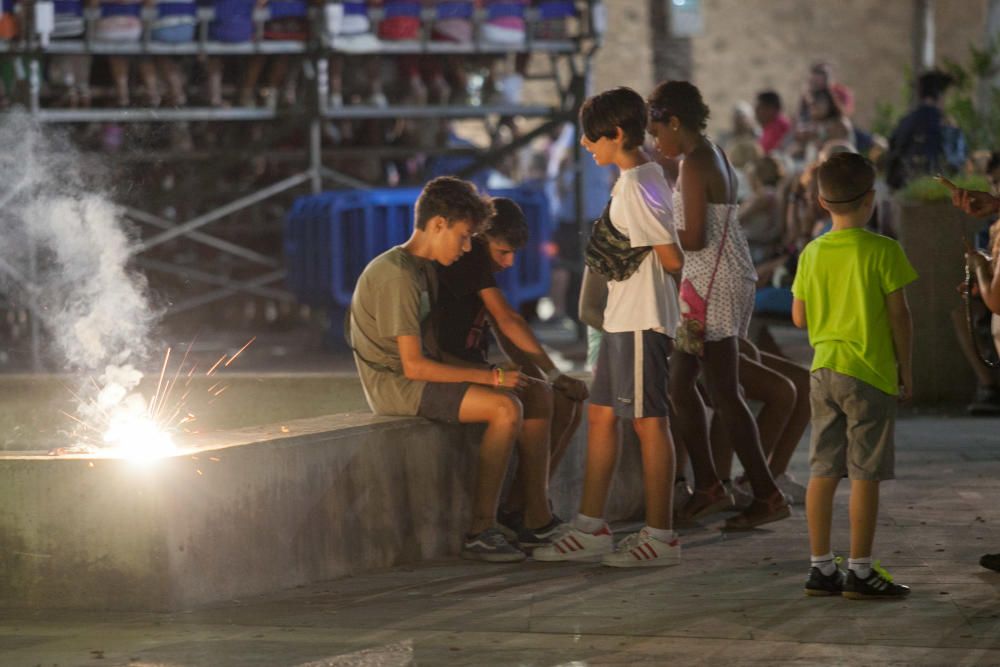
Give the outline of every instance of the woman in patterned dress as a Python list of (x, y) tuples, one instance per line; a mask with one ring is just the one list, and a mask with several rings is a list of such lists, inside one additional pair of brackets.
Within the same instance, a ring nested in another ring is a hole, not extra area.
[(791, 510), (769, 471), (754, 418), (740, 392), (738, 338), (746, 335), (753, 307), (756, 276), (747, 243), (737, 217), (736, 177), (725, 153), (704, 135), (709, 110), (696, 86), (683, 80), (660, 83), (649, 99), (650, 113), (649, 131), (661, 153), (668, 157), (684, 156), (674, 194), (674, 220), (687, 258), (682, 275), (708, 303), (703, 358), (675, 349), (671, 359), (670, 395), (676, 428), (689, 453), (695, 476), (695, 491), (689, 502), (679, 512), (680, 519), (693, 520), (731, 507), (732, 497), (717, 475), (710, 451), (705, 407), (695, 385), (699, 374), (703, 369), (708, 393), (753, 488), (754, 500), (746, 510), (726, 521), (727, 529), (748, 529), (787, 517)]

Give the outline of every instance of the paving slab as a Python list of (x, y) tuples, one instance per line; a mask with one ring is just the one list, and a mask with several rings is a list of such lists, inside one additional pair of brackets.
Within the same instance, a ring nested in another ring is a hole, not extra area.
[[(875, 554), (897, 579), (912, 586), (914, 594), (906, 601), (875, 603), (803, 596), (802, 587), (808, 564), (805, 516), (801, 507), (787, 520), (747, 534), (722, 533), (723, 514), (682, 532), (685, 561), (676, 569), (608, 570), (592, 564), (526, 564), (491, 566), (450, 559), (342, 578), (277, 594), (171, 613), (48, 611), (0, 611), (0, 665), (179, 667), (277, 666), (302, 667), (449, 665), (536, 665), (540, 666), (643, 665), (1000, 665), (1000, 575), (978, 567), (979, 555), (1000, 549), (1000, 421), (912, 414), (899, 420), (897, 481), (885, 484)], [(845, 555), (848, 544), (846, 483), (838, 492), (833, 541), (835, 551)], [(793, 460), (792, 471), (802, 480), (807, 476), (804, 445)], [(622, 534), (639, 526), (634, 523), (616, 526)]]

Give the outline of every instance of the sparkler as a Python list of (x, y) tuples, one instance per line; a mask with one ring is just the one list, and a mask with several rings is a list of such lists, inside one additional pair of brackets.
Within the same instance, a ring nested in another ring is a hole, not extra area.
[[(50, 454), (55, 455), (67, 453), (106, 454), (139, 462), (147, 462), (181, 453), (172, 436), (181, 431), (191, 433), (184, 427), (195, 421), (196, 417), (187, 407), (197, 363), (185, 369), (193, 341), (187, 347), (180, 364), (170, 376), (171, 347), (166, 349), (157, 384), (156, 391), (149, 402), (138, 392), (129, 393), (125, 386), (134, 386), (142, 375), (130, 367), (110, 367), (105, 374), (103, 385), (91, 376), (91, 381), (98, 390), (96, 398), (85, 400), (67, 388), (80, 403), (82, 418), (63, 412), (75, 424), (74, 435), (78, 443), (72, 447), (53, 449)], [(226, 368), (256, 340), (254, 336), (230, 358), (225, 354), (204, 374), (210, 378), (221, 368)], [(207, 389), (213, 403), (229, 386), (220, 380)], [(134, 379), (133, 384), (123, 386), (119, 376), (127, 376)], [(177, 399), (173, 399), (174, 391), (180, 382), (184, 390)]]

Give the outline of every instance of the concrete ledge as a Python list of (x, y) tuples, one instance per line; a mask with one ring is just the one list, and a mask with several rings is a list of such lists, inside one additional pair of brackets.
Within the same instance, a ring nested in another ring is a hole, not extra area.
[[(144, 467), (125, 460), (95, 457), (54, 457), (8, 452), (0, 461), (0, 606), (15, 607), (151, 610), (177, 609), (283, 589), (358, 572), (457, 554), (468, 517), (480, 428), (441, 425), (414, 418), (390, 418), (354, 413), (304, 419), (202, 436), (195, 451)], [(573, 516), (581, 485), (585, 452), (583, 424), (551, 487), (556, 510), (566, 517)], [(626, 446), (609, 507), (610, 519), (633, 516), (642, 506), (637, 447)]]

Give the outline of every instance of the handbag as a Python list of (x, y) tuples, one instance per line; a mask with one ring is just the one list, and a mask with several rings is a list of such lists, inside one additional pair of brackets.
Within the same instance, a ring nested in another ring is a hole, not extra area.
[(692, 282), (686, 278), (682, 280), (679, 292), (681, 319), (676, 332), (674, 345), (677, 350), (699, 357), (703, 357), (707, 322), (708, 301), (710, 297), (723, 252), (728, 236), (729, 222), (735, 209), (731, 209), (726, 218), (724, 229), (717, 254), (714, 268), (704, 298), (699, 295)]
[(585, 250), (585, 263), (592, 271), (614, 281), (624, 281), (634, 274), (651, 250), (650, 246), (632, 248), (628, 237), (615, 228), (610, 219), (610, 198), (602, 214), (593, 224), (592, 231)]

